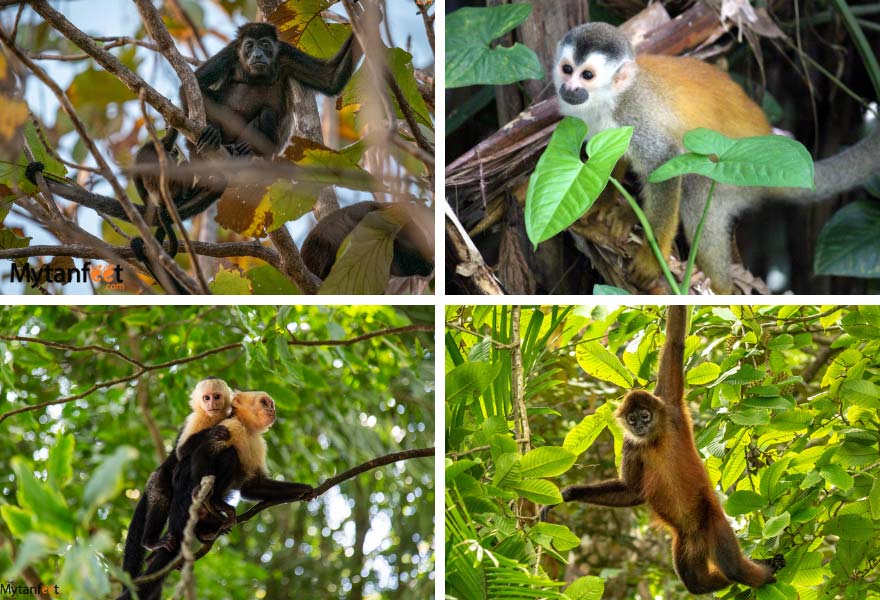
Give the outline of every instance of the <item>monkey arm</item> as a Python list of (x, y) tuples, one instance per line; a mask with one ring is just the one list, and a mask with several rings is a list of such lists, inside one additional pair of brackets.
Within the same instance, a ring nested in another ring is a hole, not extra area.
[(666, 340), (663, 347), (658, 371), (658, 375), (654, 393), (663, 400), (666, 404), (683, 409), (683, 398), (684, 394), (683, 373), (684, 348), (687, 331), (687, 307), (679, 305), (670, 305), (667, 310)]
[(604, 506), (615, 507), (626, 507), (644, 504), (645, 500), (639, 489), (630, 486), (621, 479), (613, 479), (593, 484), (574, 485), (561, 490), (564, 502), (577, 501)]
[(289, 482), (272, 480), (262, 475), (259, 475), (247, 481), (241, 486), (240, 491), (242, 497), (255, 500), (265, 500), (294, 501), (306, 499), (313, 490), (313, 487), (307, 484)]
[[(228, 44), (204, 63), (194, 72), (202, 93), (210, 97), (216, 91), (224, 87), (229, 79), (234, 76), (236, 67), (239, 61), (233, 44)], [(185, 112), (187, 109), (186, 98), (181, 89), (181, 99)]]
[(288, 43), (280, 42), (278, 58), (281, 76), (291, 77), (311, 88), (330, 96), (337, 95), (348, 82), (353, 71), (357, 45), (352, 34), (343, 44), (338, 52), (331, 58), (325, 61), (306, 54)]

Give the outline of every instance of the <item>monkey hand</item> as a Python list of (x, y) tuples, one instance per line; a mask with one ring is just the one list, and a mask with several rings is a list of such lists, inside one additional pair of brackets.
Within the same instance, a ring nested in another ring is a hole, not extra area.
[(209, 123), (208, 123), (197, 139), (196, 150), (199, 155), (219, 148), (222, 142), (222, 133), (220, 129)]
[(212, 428), (206, 436), (209, 442), (219, 443), (224, 446), (229, 446), (221, 443), (231, 440), (231, 434), (228, 428), (221, 425), (219, 425)]
[(544, 522), (548, 521), (549, 513), (551, 509), (552, 509), (554, 505), (545, 505), (540, 512), (539, 516), (540, 522)]
[(631, 282), (641, 290), (648, 291), (654, 293), (661, 293), (664, 289), (664, 283), (661, 277), (662, 271), (656, 257), (653, 252), (652, 248), (646, 242), (636, 253), (628, 269), (628, 275)]
[(766, 563), (774, 574), (786, 566), (786, 562), (784, 556), (781, 554), (777, 554), (772, 558), (766, 560)]
[(37, 172), (42, 172), (45, 167), (43, 163), (35, 161), (28, 164), (25, 170), (25, 176), (32, 184), (36, 185), (36, 181), (35, 177)]
[(253, 150), (250, 144), (244, 141), (240, 141), (235, 144), (226, 146), (231, 155), (235, 157), (244, 156), (253, 156), (254, 154)]

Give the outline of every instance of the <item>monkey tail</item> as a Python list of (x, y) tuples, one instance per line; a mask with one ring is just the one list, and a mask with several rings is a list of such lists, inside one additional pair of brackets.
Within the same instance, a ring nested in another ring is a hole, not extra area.
[[(152, 555), (144, 575), (150, 575), (161, 570), (176, 558), (178, 551), (171, 551), (165, 548), (160, 548)], [(137, 589), (138, 597), (142, 600), (160, 600), (162, 587), (167, 574), (156, 579), (140, 584)]]
[[(138, 577), (143, 566), (146, 553), (146, 549), (143, 546), (143, 538), (145, 530), (147, 507), (147, 494), (143, 493), (137, 504), (129, 526), (124, 548), (123, 563), (123, 569), (133, 579)], [(130, 597), (127, 589), (119, 599)]]
[(880, 124), (876, 124), (865, 138), (843, 151), (831, 157), (817, 161), (815, 165), (815, 191), (801, 188), (776, 188), (771, 191), (772, 196), (785, 200), (803, 204), (818, 202), (846, 191), (863, 183), (880, 170)]

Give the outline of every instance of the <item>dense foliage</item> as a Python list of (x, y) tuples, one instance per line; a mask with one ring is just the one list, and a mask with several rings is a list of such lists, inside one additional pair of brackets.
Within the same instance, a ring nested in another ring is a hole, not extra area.
[[(672, 569), (667, 532), (651, 526), (647, 508), (611, 509), (575, 503), (556, 508), (549, 523), (537, 523), (539, 505), (559, 503), (561, 486), (613, 477), (621, 456), (622, 433), (612, 414), (627, 390), (636, 387), (651, 389), (663, 336), (663, 308), (649, 307), (451, 307), (447, 310), (446, 435), (446, 535), (447, 595), (457, 598), (679, 598), (687, 595)], [(880, 598), (880, 417), (880, 307), (791, 306), (694, 308), (686, 350), (686, 376), (697, 447), (746, 554), (761, 557), (783, 552), (787, 562), (776, 583), (756, 591), (736, 585), (715, 595), (727, 599)]]
[[(391, 452), (433, 446), (433, 332), (433, 308), (221, 306), (113, 307), (55, 307), (19, 306), (0, 309), (0, 465), (0, 582), (58, 584), (64, 598), (106, 598), (121, 588), (113, 579), (118, 574), (126, 529), (140, 491), (188, 413), (189, 390), (204, 376), (219, 375), (237, 389), (261, 389), (277, 401), (278, 421), (266, 434), (270, 475), (315, 485), (351, 467)], [(433, 596), (434, 460), (419, 458), (375, 469), (343, 483), (312, 502), (277, 506), (236, 527), (194, 565), (198, 598), (428, 598)], [(82, 396), (60, 404), (9, 414), (41, 403)], [(377, 335), (339, 345), (371, 332)]]

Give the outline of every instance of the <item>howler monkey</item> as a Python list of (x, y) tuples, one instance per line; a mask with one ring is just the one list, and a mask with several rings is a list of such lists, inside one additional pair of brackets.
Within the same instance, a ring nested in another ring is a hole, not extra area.
[[(715, 494), (707, 473), (695, 446), (690, 416), (685, 401), (683, 381), (683, 357), (687, 326), (686, 306), (669, 306), (668, 311), (666, 340), (663, 347), (654, 394), (639, 390), (630, 391), (616, 414), (625, 432), (620, 478), (593, 484), (574, 485), (562, 490), (563, 501), (578, 501), (605, 506), (626, 507), (647, 503), (653, 514), (671, 530), (674, 567), (679, 577), (690, 593), (699, 594), (720, 590), (736, 582), (753, 587), (759, 587), (775, 581), (774, 573), (786, 564), (781, 553), (768, 560), (751, 560), (743, 555), (736, 537)], [(540, 515), (545, 520), (549, 506)]]
[(197, 69), (195, 74), (204, 98), (208, 127), (203, 131), (194, 147), (201, 155), (203, 147), (220, 143), (233, 155), (270, 156), (281, 151), (290, 138), (295, 110), (289, 85), (290, 78), (327, 95), (337, 95), (350, 79), (359, 51), (353, 35), (346, 40), (335, 56), (325, 61), (306, 54), (286, 42), (279, 40), (276, 27), (269, 23), (248, 23), (239, 28), (236, 38)]
[(309, 270), (323, 280), (327, 278), (336, 260), (338, 251), (344, 240), (367, 215), (375, 211), (381, 210), (402, 209), (394, 218), (406, 219), (394, 240), (393, 257), (391, 267), (391, 276), (428, 276), (433, 270), (433, 216), (429, 209), (415, 205), (404, 206), (400, 203), (385, 203), (370, 201), (365, 201), (341, 208), (327, 215), (311, 230), (303, 243), (301, 250), (302, 259)]
[(213, 376), (199, 381), (190, 395), (190, 405), (192, 409), (179, 432), (172, 451), (150, 477), (136, 507), (128, 529), (123, 558), (123, 569), (133, 578), (138, 576), (142, 568), (146, 549), (153, 549), (160, 544), (160, 537), (170, 511), (172, 499), (173, 473), (180, 460), (186, 458), (184, 444), (197, 437), (199, 432), (210, 429), (229, 416), (232, 408), (232, 391), (224, 381)]
[[(227, 502), (227, 496), (233, 490), (239, 490), (242, 497), (254, 500), (271, 500), (294, 501), (309, 498), (313, 491), (313, 487), (307, 484), (270, 480), (266, 467), (266, 443), (262, 436), (276, 420), (275, 402), (265, 392), (236, 392), (233, 397), (233, 415), (216, 426), (199, 434), (199, 441), (192, 437), (187, 444), (196, 446), (176, 467), (173, 478), (174, 490), (168, 524), (168, 533), (161, 546), (150, 559), (145, 575), (158, 572), (176, 557), (187, 521), (193, 493), (204, 475), (215, 475), (215, 484), (206, 511), (226, 513), (225, 521), (218, 525), (225, 529), (235, 523), (234, 510)], [(138, 594), (142, 600), (159, 598), (164, 577), (139, 585)], [(212, 518), (210, 527), (197, 526), (196, 534), (204, 541), (217, 535), (217, 523)]]

